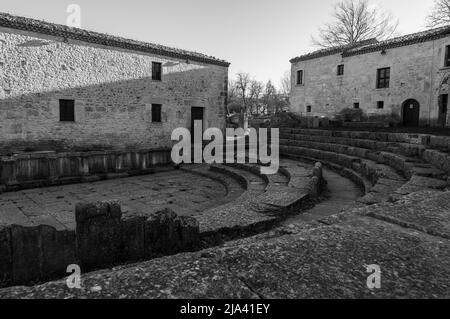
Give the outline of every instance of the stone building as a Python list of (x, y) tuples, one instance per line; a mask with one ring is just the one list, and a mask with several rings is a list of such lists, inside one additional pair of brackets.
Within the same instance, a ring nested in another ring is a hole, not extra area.
[(448, 112), (448, 98), (450, 82), (450, 27), (444, 27), (380, 42), (375, 39), (365, 41), (349, 46), (321, 50), (292, 59), (292, 82), (291, 103), (293, 111), (307, 115), (320, 116), (332, 116), (344, 108), (361, 108), (368, 114), (387, 114), (394, 113), (400, 116), (404, 124), (414, 126), (419, 125), (450, 126), (450, 112)]
[(45, 145), (52, 144), (70, 146), (106, 146), (116, 148), (163, 148), (171, 146), (171, 132), (178, 127), (191, 128), (193, 119), (203, 119), (205, 127), (225, 127), (225, 112), (229, 63), (206, 55), (112, 36), (0, 13), (0, 150), (11, 145)]

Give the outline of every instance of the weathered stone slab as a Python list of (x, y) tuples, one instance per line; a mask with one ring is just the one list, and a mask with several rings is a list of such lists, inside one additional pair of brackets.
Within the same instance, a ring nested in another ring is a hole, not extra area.
[(76, 216), (77, 226), (76, 230), (77, 238), (78, 256), (82, 264), (88, 268), (93, 267), (106, 266), (118, 261), (120, 256), (121, 236), (121, 210), (119, 205), (115, 202), (103, 202), (94, 204), (76, 204)]
[(450, 239), (450, 192), (443, 192), (431, 190), (422, 190), (400, 198), (394, 203), (384, 203), (380, 205), (374, 205), (367, 209), (366, 213), (370, 216), (391, 222), (402, 226), (419, 230), (435, 236), (439, 236), (443, 238)]
[(0, 225), (0, 287), (6, 286), (11, 283), (13, 279), (12, 268), (11, 232), (11, 226)]
[(432, 164), (438, 168), (446, 172), (450, 172), (450, 155), (447, 153), (440, 152), (435, 150), (426, 150), (423, 155), (423, 158), (428, 162)]
[[(0, 291), (0, 298), (189, 298), (362, 298), (447, 298), (450, 287), (450, 245), (448, 241), (370, 218), (353, 218), (328, 226), (318, 224), (301, 229), (292, 235), (250, 238), (229, 243), (226, 247), (210, 249), (197, 253), (181, 254), (134, 265), (129, 265), (88, 274), (83, 279), (85, 290), (68, 290), (62, 280), (34, 287), (16, 287)], [(371, 290), (367, 288), (367, 265), (378, 264), (382, 271), (382, 289)], [(90, 290), (95, 286), (101, 286), (101, 291)]]
[(41, 264), (42, 247), (40, 244), (40, 226), (28, 227), (14, 225), (11, 227), (12, 247), (12, 258), (13, 280), (15, 284), (25, 284), (31, 282), (29, 281), (37, 280), (42, 277)]
[(40, 241), (41, 249), (41, 279), (48, 279), (57, 276), (62, 276), (66, 271), (68, 265), (75, 264), (77, 263), (76, 252), (76, 236), (74, 231), (65, 230), (59, 231), (52, 227), (46, 225), (42, 225), (39, 227), (41, 242)]
[(133, 213), (129, 213), (122, 218), (121, 223), (121, 239), (120, 256), (120, 260), (125, 261), (133, 261), (142, 260), (145, 255), (145, 224), (146, 216)]
[(444, 136), (431, 136), (430, 139), (430, 147), (435, 148), (448, 152), (450, 152), (450, 137)]
[(147, 219), (145, 225), (145, 253), (146, 257), (171, 254), (182, 251), (199, 243), (199, 228), (198, 223), (195, 219), (188, 217), (180, 217), (171, 210), (165, 208), (165, 210), (158, 212)]

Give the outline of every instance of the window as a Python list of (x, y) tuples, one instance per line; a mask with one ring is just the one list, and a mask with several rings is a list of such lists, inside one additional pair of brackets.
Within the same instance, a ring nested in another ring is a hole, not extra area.
[(152, 65), (152, 80), (159, 81), (163, 80), (162, 79), (162, 64), (157, 62), (153, 62)]
[(450, 45), (447, 45), (445, 51), (445, 67), (450, 67)]
[(338, 65), (337, 71), (337, 75), (340, 76), (344, 75), (344, 65), (342, 64), (343, 65)]
[(360, 103), (357, 102), (353, 104), (353, 108), (355, 109), (359, 109), (360, 107)]
[(161, 112), (162, 114), (162, 105), (160, 104), (152, 104), (152, 122), (157, 123), (161, 123), (162, 121)]
[(384, 101), (378, 101), (377, 104), (377, 108), (379, 109), (383, 109), (384, 107)]
[(61, 100), (59, 101), (60, 111), (60, 121), (63, 122), (74, 122), (75, 120), (75, 110), (74, 105), (75, 107), (75, 101), (73, 100)]
[(303, 70), (298, 70), (297, 73), (297, 85), (303, 85)]
[(390, 68), (382, 68), (377, 70), (377, 87), (378, 89), (385, 88), (389, 88), (390, 82)]
[(309, 105), (306, 107), (306, 111), (307, 113), (311, 113), (312, 111), (312, 107), (313, 106)]

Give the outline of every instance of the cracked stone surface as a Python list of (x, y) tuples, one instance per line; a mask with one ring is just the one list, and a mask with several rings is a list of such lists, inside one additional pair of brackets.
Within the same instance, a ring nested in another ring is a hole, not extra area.
[[(228, 243), (222, 247), (205, 250), (197, 253), (182, 254), (133, 265), (129, 265), (87, 274), (82, 277), (83, 290), (69, 290), (63, 280), (32, 287), (16, 287), (0, 290), (0, 298), (450, 298), (450, 240), (439, 236), (432, 236), (425, 232), (411, 228), (406, 228), (365, 214), (366, 207), (334, 216), (329, 224), (315, 222), (286, 226), (265, 234)], [(383, 207), (385, 214), (400, 214), (396, 209), (406, 205), (420, 204), (427, 196), (434, 204), (432, 214), (448, 220), (448, 193), (438, 192), (430, 193), (426, 191), (405, 197), (404, 202)], [(381, 266), (381, 289), (370, 290), (367, 286), (367, 266), (374, 264)], [(410, 215), (406, 209), (401, 218), (406, 218)]]
[(372, 206), (364, 210), (365, 214), (397, 224), (405, 227), (409, 227), (415, 229), (437, 236), (450, 239), (450, 192), (441, 192), (429, 190), (423, 190), (403, 197), (395, 203), (384, 203)]
[[(123, 211), (142, 211), (148, 213), (156, 211), (162, 207), (171, 209), (180, 215), (193, 215), (216, 206), (223, 204), (222, 200), (227, 194), (227, 190), (223, 184), (218, 181), (183, 171), (173, 171), (162, 173), (96, 182), (27, 190), (16, 192), (0, 194), (0, 223), (9, 224), (29, 225), (44, 224), (52, 226), (58, 229), (75, 229), (75, 217), (74, 208), (76, 203), (89, 201), (116, 200), (121, 201)], [(237, 192), (243, 192), (244, 188), (240, 188)]]

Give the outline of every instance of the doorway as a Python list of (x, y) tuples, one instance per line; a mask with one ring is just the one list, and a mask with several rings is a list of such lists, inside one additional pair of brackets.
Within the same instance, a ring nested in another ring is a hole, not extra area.
[(195, 121), (202, 121), (203, 124), (204, 118), (204, 108), (202, 107), (192, 107), (191, 110), (191, 133), (195, 132), (194, 131), (195, 125)]
[(448, 94), (441, 94), (439, 97), (439, 110), (438, 121), (438, 125), (442, 127), (446, 127), (447, 122), (448, 106)]
[(418, 101), (414, 99), (410, 99), (406, 101), (405, 101), (403, 105), (403, 125), (406, 126), (419, 126), (420, 109), (420, 105)]

